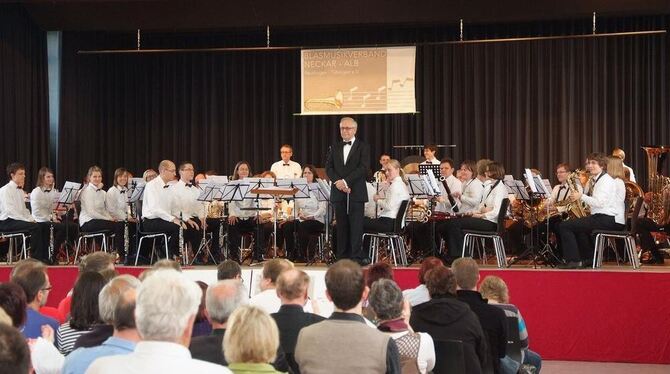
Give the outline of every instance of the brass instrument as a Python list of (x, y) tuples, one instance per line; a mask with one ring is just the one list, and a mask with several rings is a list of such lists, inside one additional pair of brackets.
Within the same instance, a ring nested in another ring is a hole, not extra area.
[(562, 214), (555, 205), (551, 207), (547, 211), (547, 199), (543, 199), (535, 206), (531, 206), (522, 201), (521, 214), (523, 217), (524, 225), (529, 228), (531, 228), (535, 226), (539, 223), (545, 222), (546, 220), (551, 218)]
[(419, 222), (424, 223), (428, 222), (432, 214), (431, 209), (425, 204), (418, 203), (411, 201), (407, 212), (405, 222)]
[[(570, 219), (571, 218), (582, 218), (586, 217), (590, 215), (590, 209), (587, 204), (586, 204), (580, 200), (578, 201), (574, 201), (566, 198), (565, 202), (555, 203), (557, 207), (561, 206), (565, 206)], [(570, 173), (566, 181), (569, 190), (570, 196), (574, 193), (579, 191), (577, 183), (584, 185), (581, 181), (583, 176), (582, 170), (578, 169), (571, 173)], [(588, 185), (590, 178), (586, 182)]]
[(344, 99), (344, 95), (341, 91), (337, 91), (333, 97), (321, 98), (312, 98), (305, 100), (304, 105), (305, 108), (311, 111), (330, 111), (342, 108)]
[(633, 214), (634, 206), (637, 197), (641, 198), (645, 195), (642, 189), (637, 183), (630, 181), (624, 181), (626, 192), (626, 204), (628, 208), (627, 216)]
[(648, 204), (647, 216), (659, 225), (665, 225), (670, 220), (670, 203), (668, 200), (670, 197), (669, 189), (670, 191), (670, 178), (661, 174), (663, 168), (663, 164), (670, 150), (670, 146), (648, 146), (643, 148), (647, 155), (648, 177), (648, 190), (651, 195), (651, 198)]

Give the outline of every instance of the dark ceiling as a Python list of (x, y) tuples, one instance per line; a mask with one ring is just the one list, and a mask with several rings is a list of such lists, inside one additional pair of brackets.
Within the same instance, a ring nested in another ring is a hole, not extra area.
[(36, 22), (45, 30), (133, 30), (137, 29), (161, 31), (200, 30), (258, 27), (288, 27), (388, 24), (423, 25), (456, 23), (462, 18), (467, 23), (492, 23), (574, 18), (590, 18), (593, 11), (603, 16), (670, 14), (670, 0), (416, 0), (412, 1), (382, 0), (199, 0), (182, 1), (148, 0), (141, 1), (123, 0), (73, 1), (69, 0), (25, 0), (21, 2)]

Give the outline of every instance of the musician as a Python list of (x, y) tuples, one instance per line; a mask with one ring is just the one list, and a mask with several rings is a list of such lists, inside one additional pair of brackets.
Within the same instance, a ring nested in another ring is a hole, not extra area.
[[(645, 264), (655, 264), (664, 265), (664, 259), (663, 255), (659, 249), (659, 246), (654, 239), (651, 233), (661, 231), (670, 232), (670, 187), (666, 186), (661, 193), (661, 199), (664, 205), (663, 207), (664, 217), (660, 218), (658, 223), (651, 219), (644, 217), (640, 217), (638, 221), (638, 228), (637, 232), (640, 240), (640, 245), (643, 252), (648, 252), (649, 257), (641, 261)], [(646, 204), (651, 204), (651, 200), (654, 195), (649, 191), (644, 198)]]
[[(327, 202), (318, 200), (317, 195), (317, 191), (309, 190), (309, 198), (303, 198), (295, 199), (295, 205), (294, 209), (297, 214), (297, 220), (293, 220), (293, 215), (288, 215), (288, 220), (282, 225), (282, 229), (286, 243), (286, 252), (288, 257), (293, 261), (301, 261), (310, 259), (309, 249), (308, 247), (310, 236), (317, 235), (323, 231), (324, 227), (327, 209)], [(317, 183), (317, 177), (316, 168), (310, 164), (304, 166), (302, 178), (306, 178), (308, 184)], [(296, 252), (294, 233), (296, 234), (298, 241), (298, 251)]]
[(379, 159), (380, 169), (374, 173), (374, 174), (373, 178), (375, 182), (382, 182), (386, 181), (386, 175), (384, 169), (384, 168), (391, 158), (390, 155), (386, 154), (382, 154)]
[(158, 175), (158, 173), (153, 169), (148, 169), (144, 171), (143, 176), (142, 176), (145, 181), (145, 182), (149, 182), (156, 178)]
[(424, 146), (423, 152), (425, 159), (421, 164), (430, 164), (439, 165), (440, 163), (439, 159), (437, 159), (437, 146), (433, 144), (429, 144)]
[(108, 189), (106, 196), (105, 204), (110, 215), (117, 221), (125, 221), (128, 217), (128, 181), (127, 170), (124, 168), (116, 168), (114, 175), (114, 185)]
[(54, 231), (53, 242), (55, 251), (66, 241), (66, 233), (71, 233), (75, 238), (78, 234), (78, 226), (73, 222), (68, 222), (67, 230), (64, 222), (64, 215), (67, 211), (68, 207), (59, 205), (57, 209), (54, 209), (54, 204), (60, 196), (59, 192), (55, 187), (55, 178), (52, 170), (47, 167), (42, 167), (38, 172), (37, 185), (30, 194), (30, 202), (33, 218), (42, 228), (45, 237), (50, 239), (50, 228), (53, 224)]
[(485, 167), (484, 174), (486, 178), (482, 202), (475, 211), (471, 212), (471, 216), (451, 219), (447, 221), (439, 227), (439, 232), (447, 243), (448, 253), (445, 257), (445, 261), (450, 263), (456, 258), (461, 256), (462, 252), (464, 235), (462, 230), (495, 231), (497, 228), (497, 220), (502, 203), (507, 196), (507, 190), (505, 186), (502, 182), (505, 172), (504, 168), (499, 162), (490, 162)]
[[(239, 250), (241, 247), (241, 235), (244, 233), (254, 233), (256, 230), (256, 211), (250, 210), (243, 210), (243, 208), (255, 208), (255, 201), (252, 199), (245, 199), (241, 201), (231, 201), (229, 205), (228, 230), (228, 241), (230, 257), (234, 260), (239, 261)], [(250, 164), (246, 161), (241, 161), (236, 164), (231, 180), (239, 180), (250, 177), (251, 171)], [(254, 241), (253, 256), (255, 261), (262, 261), (263, 257), (259, 247), (258, 239)]]
[[(460, 199), (463, 187), (461, 181), (454, 176), (454, 161), (450, 158), (445, 158), (441, 160), (440, 169), (440, 177), (445, 180), (437, 182), (441, 193), (436, 199), (436, 204), (433, 209), (433, 213), (444, 214), (450, 215), (460, 211)], [(412, 225), (412, 245), (421, 253), (426, 253), (430, 246), (430, 239), (433, 226), (432, 221), (425, 224), (416, 223)], [(437, 233), (438, 227), (443, 222), (435, 223), (435, 233)], [(449, 196), (453, 199), (454, 205), (451, 204)], [(439, 242), (439, 237), (435, 235), (435, 239)], [(445, 189), (445, 182), (449, 190)]]
[[(560, 214), (549, 217), (549, 231), (554, 234), (556, 253), (559, 257), (562, 257), (562, 249), (559, 230), (561, 222), (567, 217), (567, 208), (566, 204), (570, 201), (570, 188), (567, 182), (572, 169), (568, 163), (559, 163), (556, 167), (555, 171), (556, 177), (559, 183), (553, 187), (551, 195), (546, 202), (550, 209), (557, 211)], [(540, 235), (541, 238), (545, 237), (546, 231), (542, 224)], [(583, 191), (582, 187), (580, 183), (576, 183), (576, 187), (581, 191)]]
[[(622, 149), (617, 147), (618, 148), (614, 148), (611, 155), (618, 158), (623, 162), (625, 159), (625, 153)], [(636, 180), (634, 172), (632, 168), (624, 164), (623, 165), (624, 169), (628, 171), (629, 174), (628, 179), (632, 182), (636, 182)]]
[(168, 235), (168, 256), (170, 259), (175, 255), (179, 253), (179, 231), (180, 227), (186, 228), (179, 218), (172, 214), (175, 197), (171, 190), (173, 184), (167, 184), (175, 179), (176, 171), (176, 166), (171, 160), (164, 160), (160, 162), (158, 176), (146, 184), (143, 196), (142, 213), (142, 217), (143, 231), (164, 233)]
[(361, 243), (363, 230), (364, 204), (367, 200), (367, 190), (365, 182), (370, 165), (370, 149), (368, 144), (355, 137), (357, 130), (357, 123), (353, 118), (343, 117), (339, 124), (342, 140), (331, 146), (327, 159), (326, 166), (327, 175), (333, 183), (331, 189), (331, 200), (335, 209), (337, 225), (337, 251), (336, 255), (338, 259), (351, 258), (364, 265), (369, 263), (367, 256), (362, 250)]
[(391, 159), (384, 168), (388, 183), (388, 187), (383, 188), (382, 190), (373, 196), (373, 200), (381, 207), (379, 218), (373, 219), (365, 218), (364, 223), (364, 232), (378, 233), (381, 232), (393, 232), (395, 220), (402, 202), (410, 199), (408, 188), (404, 180), (400, 163), (397, 160)]
[(608, 159), (603, 153), (592, 153), (587, 158), (586, 170), (591, 174), (591, 183), (586, 193), (579, 191), (572, 192), (571, 197), (574, 201), (583, 201), (590, 207), (591, 215), (587, 217), (574, 219), (563, 222), (559, 229), (563, 251), (567, 263), (559, 267), (572, 269), (584, 267), (587, 260), (593, 257), (593, 245), (591, 235), (592, 230), (621, 230), (625, 222), (625, 211), (623, 203), (625, 199), (625, 186), (622, 195), (616, 182), (606, 171)]
[[(476, 210), (481, 202), (484, 188), (483, 181), (477, 178), (478, 175), (477, 170), (477, 165), (474, 161), (466, 160), (461, 163), (459, 171), (463, 179), (460, 200), (459, 212), (464, 213), (472, 212)], [(482, 169), (482, 176), (483, 174), (485, 169)]]
[(183, 232), (185, 243), (190, 243), (192, 251), (196, 252), (199, 247), (202, 237), (202, 229), (205, 224), (206, 215), (204, 203), (197, 200), (201, 190), (193, 184), (194, 173), (194, 167), (192, 163), (188, 162), (184, 162), (179, 165), (178, 171), (180, 179), (177, 183), (170, 187), (170, 189), (175, 199), (172, 209), (172, 215), (181, 218), (186, 225), (186, 229)]
[(286, 179), (299, 178), (302, 174), (302, 170), (300, 164), (296, 162), (291, 160), (293, 154), (293, 150), (292, 146), (288, 144), (283, 144), (280, 149), (281, 160), (276, 162), (272, 165), (270, 170), (275, 174), (277, 179)]
[(123, 222), (118, 221), (110, 215), (105, 205), (106, 195), (105, 191), (102, 189), (104, 185), (102, 181), (102, 171), (100, 167), (96, 166), (91, 166), (88, 171), (87, 178), (89, 182), (82, 190), (80, 194), (81, 210), (79, 217), (80, 230), (84, 232), (111, 231), (114, 235), (114, 248), (120, 256), (123, 256), (124, 227)]
[(20, 163), (12, 163), (7, 166), (7, 174), (10, 180), (7, 184), (0, 189), (0, 232), (26, 231), (30, 233), (31, 239), (31, 251), (34, 258), (46, 263), (50, 264), (48, 253), (48, 245), (44, 230), (36, 223), (27, 207), (25, 203), (25, 193), (23, 189), (26, 173), (25, 166)]

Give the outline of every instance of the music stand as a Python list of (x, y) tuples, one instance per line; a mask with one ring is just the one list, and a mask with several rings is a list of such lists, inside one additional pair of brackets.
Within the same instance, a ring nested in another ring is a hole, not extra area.
[(310, 190), (306, 178), (289, 178), (285, 179), (277, 179), (276, 182), (277, 187), (282, 188), (287, 188), (291, 189), (296, 188), (299, 190), (291, 197), (283, 197), (287, 202), (293, 201), (293, 219), (294, 223), (292, 236), (293, 235), (296, 251), (300, 253), (300, 244), (297, 238), (297, 199), (303, 199), (310, 198)]
[[(218, 193), (215, 193), (214, 199), (221, 201), (225, 203), (230, 203), (234, 201), (243, 201), (249, 190), (251, 185), (244, 180), (234, 180), (229, 182), (225, 185), (223, 189), (220, 189)], [(239, 248), (240, 252), (240, 256), (238, 259), (241, 263), (243, 262), (241, 258), (241, 248)], [(225, 257), (228, 258), (229, 250), (226, 250)], [(227, 241), (226, 246), (227, 247), (229, 243)]]
[[(318, 179), (316, 183), (309, 184), (308, 186), (311, 191), (315, 192), (318, 201), (327, 203), (326, 208), (327, 206), (326, 216), (324, 220), (325, 228), (326, 242), (319, 254), (320, 260), (326, 263), (330, 263), (335, 256), (332, 250), (332, 245), (330, 235), (331, 214), (332, 216), (331, 207), (330, 194), (331, 188), (327, 181)], [(305, 266), (309, 266), (316, 263), (316, 250), (315, 254), (312, 258)]]
[(441, 175), (440, 172), (440, 165), (438, 164), (420, 164), (418, 165), (419, 169), (419, 175), (427, 175), (429, 170), (432, 171), (434, 176), (437, 175)]
[[(200, 186), (203, 187), (199, 195), (196, 200), (202, 202), (204, 207), (206, 207), (208, 203), (211, 203), (217, 191), (224, 187), (224, 184), (214, 183), (201, 183)], [(209, 257), (216, 266), (217, 262), (212, 254), (206, 238), (206, 226), (204, 223), (202, 226), (202, 237), (201, 242), (197, 250), (192, 259), (190, 264), (193, 265), (196, 259), (201, 252), (205, 249)], [(206, 221), (206, 214), (205, 216), (205, 223)]]
[[(433, 203), (433, 199), (439, 194), (439, 188), (436, 192), (431, 183), (428, 173), (424, 175), (407, 175), (410, 196), (414, 198), (425, 199), (429, 199), (431, 204)], [(430, 233), (431, 253), (428, 255), (432, 256), (436, 254), (435, 231), (435, 221), (433, 220), (430, 227)]]
[[(65, 206), (66, 207), (73, 204), (78, 198), (78, 193), (82, 186), (80, 183), (66, 181), (64, 185), (60, 195), (56, 203), (56, 210), (61, 206)], [(70, 242), (69, 238), (69, 234), (68, 215), (66, 210), (65, 219), (65, 230), (66, 238), (63, 245), (65, 246), (66, 253), (69, 254), (69, 249), (73, 249), (74, 245)], [(54, 260), (51, 257), (50, 260)], [(69, 261), (69, 257), (67, 260)]]
[[(538, 177), (534, 177), (529, 169), (525, 169), (524, 177), (531, 191), (530, 195), (526, 190), (522, 181), (515, 181), (515, 195), (521, 200), (527, 201), (532, 216), (531, 219), (537, 221), (537, 211), (532, 208), (535, 207), (536, 199), (540, 199), (546, 196), (545, 187), (542, 182)], [(542, 251), (538, 248), (539, 240), (539, 230), (534, 226), (530, 226), (530, 244), (522, 254), (512, 260), (507, 266), (510, 267), (523, 259), (531, 259), (534, 268), (537, 268), (538, 260)], [(545, 263), (549, 261), (545, 258)]]
[(259, 196), (264, 195), (272, 196), (273, 200), (273, 231), (274, 235), (273, 240), (273, 258), (277, 258), (277, 221), (278, 221), (276, 205), (285, 196), (295, 196), (299, 189), (295, 187), (293, 188), (285, 188), (274, 186), (270, 187), (262, 188), (253, 188), (249, 191)]

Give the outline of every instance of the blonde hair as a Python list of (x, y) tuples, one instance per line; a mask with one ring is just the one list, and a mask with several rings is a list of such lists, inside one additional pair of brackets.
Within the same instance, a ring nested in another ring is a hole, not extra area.
[(624, 180), (626, 179), (622, 159), (615, 156), (607, 156), (607, 166), (606, 170), (609, 175), (613, 178), (618, 178)]
[(480, 283), (479, 291), (484, 298), (495, 300), (499, 303), (509, 303), (509, 293), (508, 288), (504, 280), (496, 276), (490, 275), (485, 277), (481, 284)]
[(228, 363), (269, 363), (274, 361), (276, 357), (276, 353), (279, 346), (279, 335), (277, 326), (273, 318), (263, 310), (257, 307), (249, 305), (245, 305), (237, 308), (229, 317), (224, 340), (224, 354)]

